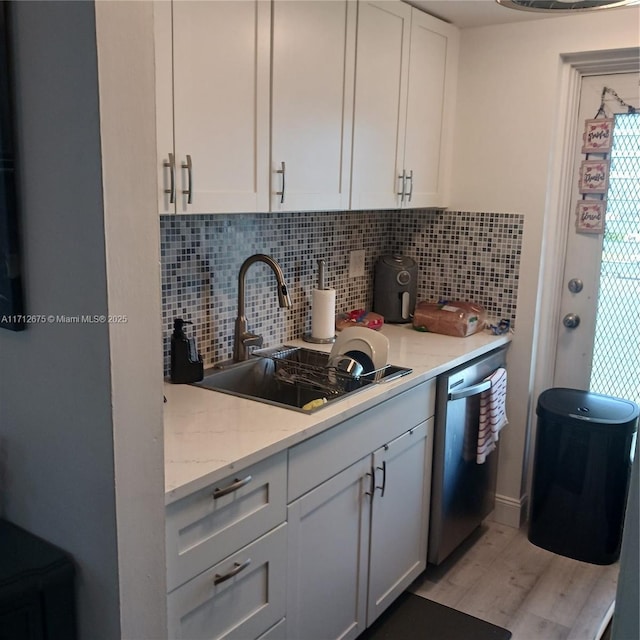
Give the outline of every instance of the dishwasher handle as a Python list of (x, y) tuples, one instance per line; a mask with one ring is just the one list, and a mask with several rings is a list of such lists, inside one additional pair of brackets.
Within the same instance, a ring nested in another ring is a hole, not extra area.
[(461, 399), (479, 394), (490, 389), (492, 385), (491, 380), (484, 380), (477, 384), (458, 390), (448, 393), (448, 400), (452, 401)]

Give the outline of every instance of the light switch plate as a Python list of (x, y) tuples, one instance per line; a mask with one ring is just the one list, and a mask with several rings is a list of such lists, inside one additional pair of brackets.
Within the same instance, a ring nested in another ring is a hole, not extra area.
[(365, 275), (365, 250), (363, 249), (361, 250), (354, 250), (350, 252), (349, 269), (349, 277), (352, 278), (361, 277)]

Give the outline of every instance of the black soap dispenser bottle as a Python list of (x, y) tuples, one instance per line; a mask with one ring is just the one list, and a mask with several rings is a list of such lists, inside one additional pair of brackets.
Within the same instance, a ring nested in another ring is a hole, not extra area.
[(181, 318), (175, 318), (174, 323), (174, 329), (171, 340), (171, 382), (179, 384), (196, 382), (203, 379), (203, 364), (202, 359), (197, 349), (196, 343), (194, 338), (189, 338), (185, 335), (184, 328), (184, 324), (193, 324), (189, 321), (186, 321)]

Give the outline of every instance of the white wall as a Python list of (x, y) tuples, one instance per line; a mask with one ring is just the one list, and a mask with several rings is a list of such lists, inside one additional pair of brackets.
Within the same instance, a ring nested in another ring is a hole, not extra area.
[(532, 395), (537, 301), (541, 284), (539, 275), (544, 243), (543, 234), (545, 216), (569, 215), (569, 212), (547, 211), (547, 196), (554, 127), (558, 119), (559, 81), (562, 54), (632, 47), (639, 45), (639, 11), (637, 7), (595, 14), (586, 14), (462, 30), (460, 60), (451, 210), (523, 213), (525, 217), (524, 239), (518, 293), (517, 327), (509, 356), (509, 390), (508, 411), (510, 425), (501, 437), (502, 443), (498, 488), (503, 504), (513, 501), (513, 509), (499, 517), (515, 525), (514, 514), (525, 493), (523, 467), (527, 446), (526, 430), (529, 411), (534, 411), (536, 399)]
[(112, 416), (113, 424), (121, 633), (122, 638), (162, 638), (166, 636), (166, 600), (163, 417), (163, 380), (159, 238), (159, 221), (157, 210), (154, 46), (152, 3), (139, 2), (96, 2), (96, 13), (105, 239), (107, 274), (107, 294), (109, 313), (126, 317), (126, 323), (112, 322), (109, 326)]
[[(159, 637), (166, 635), (164, 581), (163, 503), (159, 275), (157, 252), (158, 222), (155, 214), (154, 171), (135, 170), (128, 159), (145, 156), (153, 136), (153, 65), (150, 10), (146, 3), (100, 3), (100, 15), (117, 5), (122, 50), (97, 53), (95, 4), (88, 2), (12, 2), (17, 77), (19, 178), (27, 313), (58, 316), (119, 313), (129, 316), (127, 325), (80, 324), (51, 321), (29, 325), (23, 333), (0, 332), (0, 434), (3, 516), (70, 552), (76, 560), (79, 628), (80, 638)], [(112, 76), (107, 85), (121, 89), (119, 104), (106, 104), (99, 97), (98, 66)], [(129, 100), (125, 92), (140, 81), (148, 97), (141, 105)], [(141, 60), (125, 60), (130, 46), (136, 46)], [(121, 85), (112, 75), (119, 65)], [(101, 18), (99, 27), (116, 26)], [(101, 145), (106, 150), (105, 165), (101, 161)], [(127, 195), (129, 203), (113, 194)]]

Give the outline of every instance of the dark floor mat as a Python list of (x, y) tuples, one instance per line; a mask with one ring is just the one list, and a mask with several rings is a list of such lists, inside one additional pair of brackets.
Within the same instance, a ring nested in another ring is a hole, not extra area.
[(508, 630), (405, 591), (376, 621), (372, 626), (359, 636), (358, 640), (508, 640), (513, 635)]

